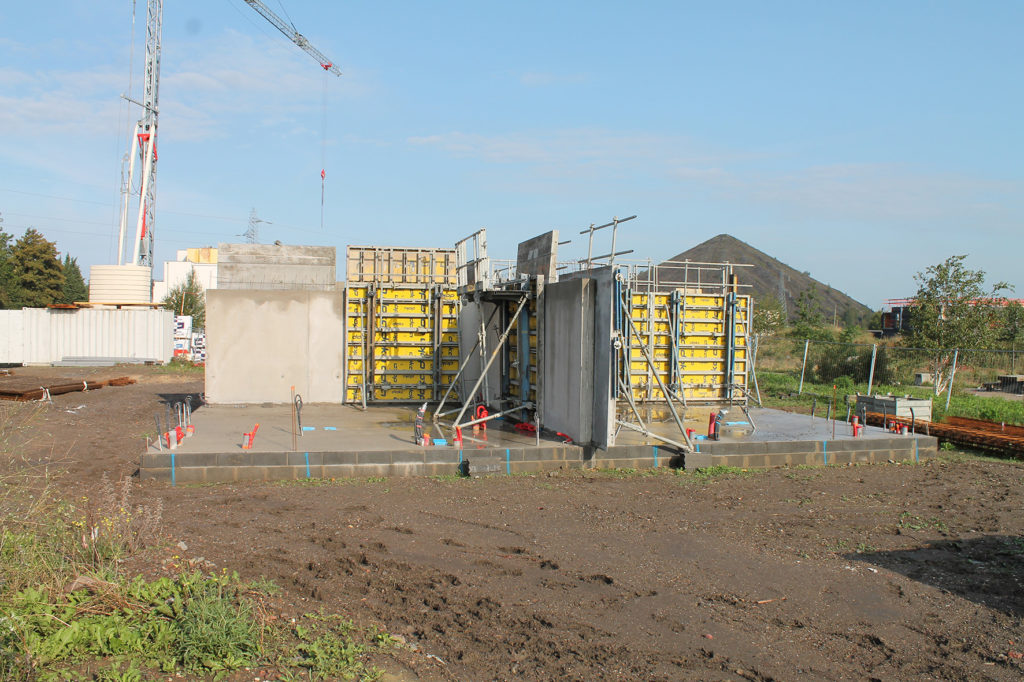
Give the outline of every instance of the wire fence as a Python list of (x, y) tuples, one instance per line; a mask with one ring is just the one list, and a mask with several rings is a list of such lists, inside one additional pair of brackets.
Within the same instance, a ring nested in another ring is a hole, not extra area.
[(832, 396), (837, 390), (843, 393), (929, 393), (936, 397), (944, 396), (947, 410), (951, 394), (957, 390), (993, 390), (1019, 394), (1024, 388), (1024, 350), (911, 348), (881, 343), (847, 343), (806, 339), (800, 341), (784, 338), (755, 341), (754, 365), (763, 378), (765, 373), (798, 379), (796, 394), (818, 397)]

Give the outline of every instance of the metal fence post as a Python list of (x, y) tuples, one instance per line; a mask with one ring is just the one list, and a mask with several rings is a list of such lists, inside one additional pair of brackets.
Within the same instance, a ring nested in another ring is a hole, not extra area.
[(872, 389), (876, 363), (877, 351), (877, 344), (872, 344), (872, 351), (869, 372), (869, 378), (868, 382), (867, 395), (870, 396)]
[(958, 356), (958, 349), (955, 349), (952, 364), (949, 383), (947, 390), (947, 397), (945, 405), (945, 411), (948, 411), (950, 403), (951, 395), (953, 390)]
[(809, 343), (809, 339), (806, 339), (801, 370), (801, 374), (800, 379), (798, 390), (798, 395), (802, 394), (802, 387), (804, 382), (804, 378), (807, 359)]

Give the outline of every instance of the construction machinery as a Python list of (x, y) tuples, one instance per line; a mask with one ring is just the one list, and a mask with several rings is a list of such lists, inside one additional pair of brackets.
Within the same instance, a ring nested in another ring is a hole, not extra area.
[[(126, 94), (124, 98), (142, 108), (142, 113), (131, 134), (128, 151), (124, 159), (128, 164), (127, 172), (122, 174), (122, 193), (120, 211), (118, 251), (118, 265), (153, 266), (157, 161), (158, 98), (161, 52), (163, 0), (147, 0), (145, 77), (142, 101), (136, 101)], [(257, 12), (273, 25), (293, 43), (315, 58), (324, 70), (340, 77), (341, 72), (331, 60), (313, 46), (291, 24), (284, 21), (259, 0), (244, 0)], [(135, 226), (129, 242), (129, 216), (135, 216)], [(132, 205), (137, 192), (138, 204)]]

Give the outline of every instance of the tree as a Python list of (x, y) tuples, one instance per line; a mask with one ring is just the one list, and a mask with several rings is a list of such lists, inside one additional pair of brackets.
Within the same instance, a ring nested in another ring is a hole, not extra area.
[(800, 293), (796, 302), (796, 312), (793, 327), (790, 333), (792, 337), (799, 341), (806, 339), (824, 341), (833, 341), (832, 332), (826, 328), (825, 318), (822, 314), (816, 285), (811, 283), (811, 286)]
[(13, 270), (14, 264), (11, 241), (14, 237), (0, 229), (0, 309), (7, 309), (15, 306), (15, 302), (17, 298)]
[(64, 284), (62, 290), (61, 302), (67, 304), (84, 301), (88, 300), (88, 290), (76, 259), (66, 254), (62, 265), (62, 269), (64, 276)]
[(1024, 346), (1024, 307), (1017, 301), (1011, 301), (1002, 310), (1001, 320), (1000, 341), (1013, 348), (1019, 348)]
[(29, 228), (15, 244), (12, 250), (14, 284), (16, 289), (14, 301), (16, 305), (23, 307), (45, 307), (61, 300), (64, 278), (55, 243), (47, 240), (33, 228)]
[(205, 329), (205, 293), (195, 274), (194, 268), (189, 273), (185, 281), (172, 288), (162, 302), (163, 307), (174, 311), (176, 315), (191, 315), (193, 329)]
[(762, 298), (755, 302), (751, 332), (766, 338), (777, 332), (785, 323), (782, 305), (777, 297), (773, 293), (768, 293)]
[(998, 337), (999, 328), (1000, 294), (1011, 289), (1005, 282), (997, 282), (989, 289), (985, 289), (985, 271), (965, 268), (966, 255), (953, 255), (941, 264), (931, 266), (914, 276), (919, 285), (911, 307), (911, 331), (903, 337), (903, 346), (929, 349), (929, 372), (933, 375), (934, 391), (936, 397), (951, 386), (954, 357), (954, 349), (981, 349), (993, 347)]

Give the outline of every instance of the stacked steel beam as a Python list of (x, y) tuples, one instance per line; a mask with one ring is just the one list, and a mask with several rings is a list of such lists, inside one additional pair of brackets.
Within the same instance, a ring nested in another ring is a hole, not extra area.
[(867, 424), (888, 427), (895, 425), (904, 425), (914, 432), (934, 436), (942, 440), (965, 446), (996, 451), (1019, 458), (1024, 457), (1024, 428), (1016, 426), (981, 420), (956, 417), (948, 417), (945, 422), (930, 422), (872, 412), (867, 414)]

